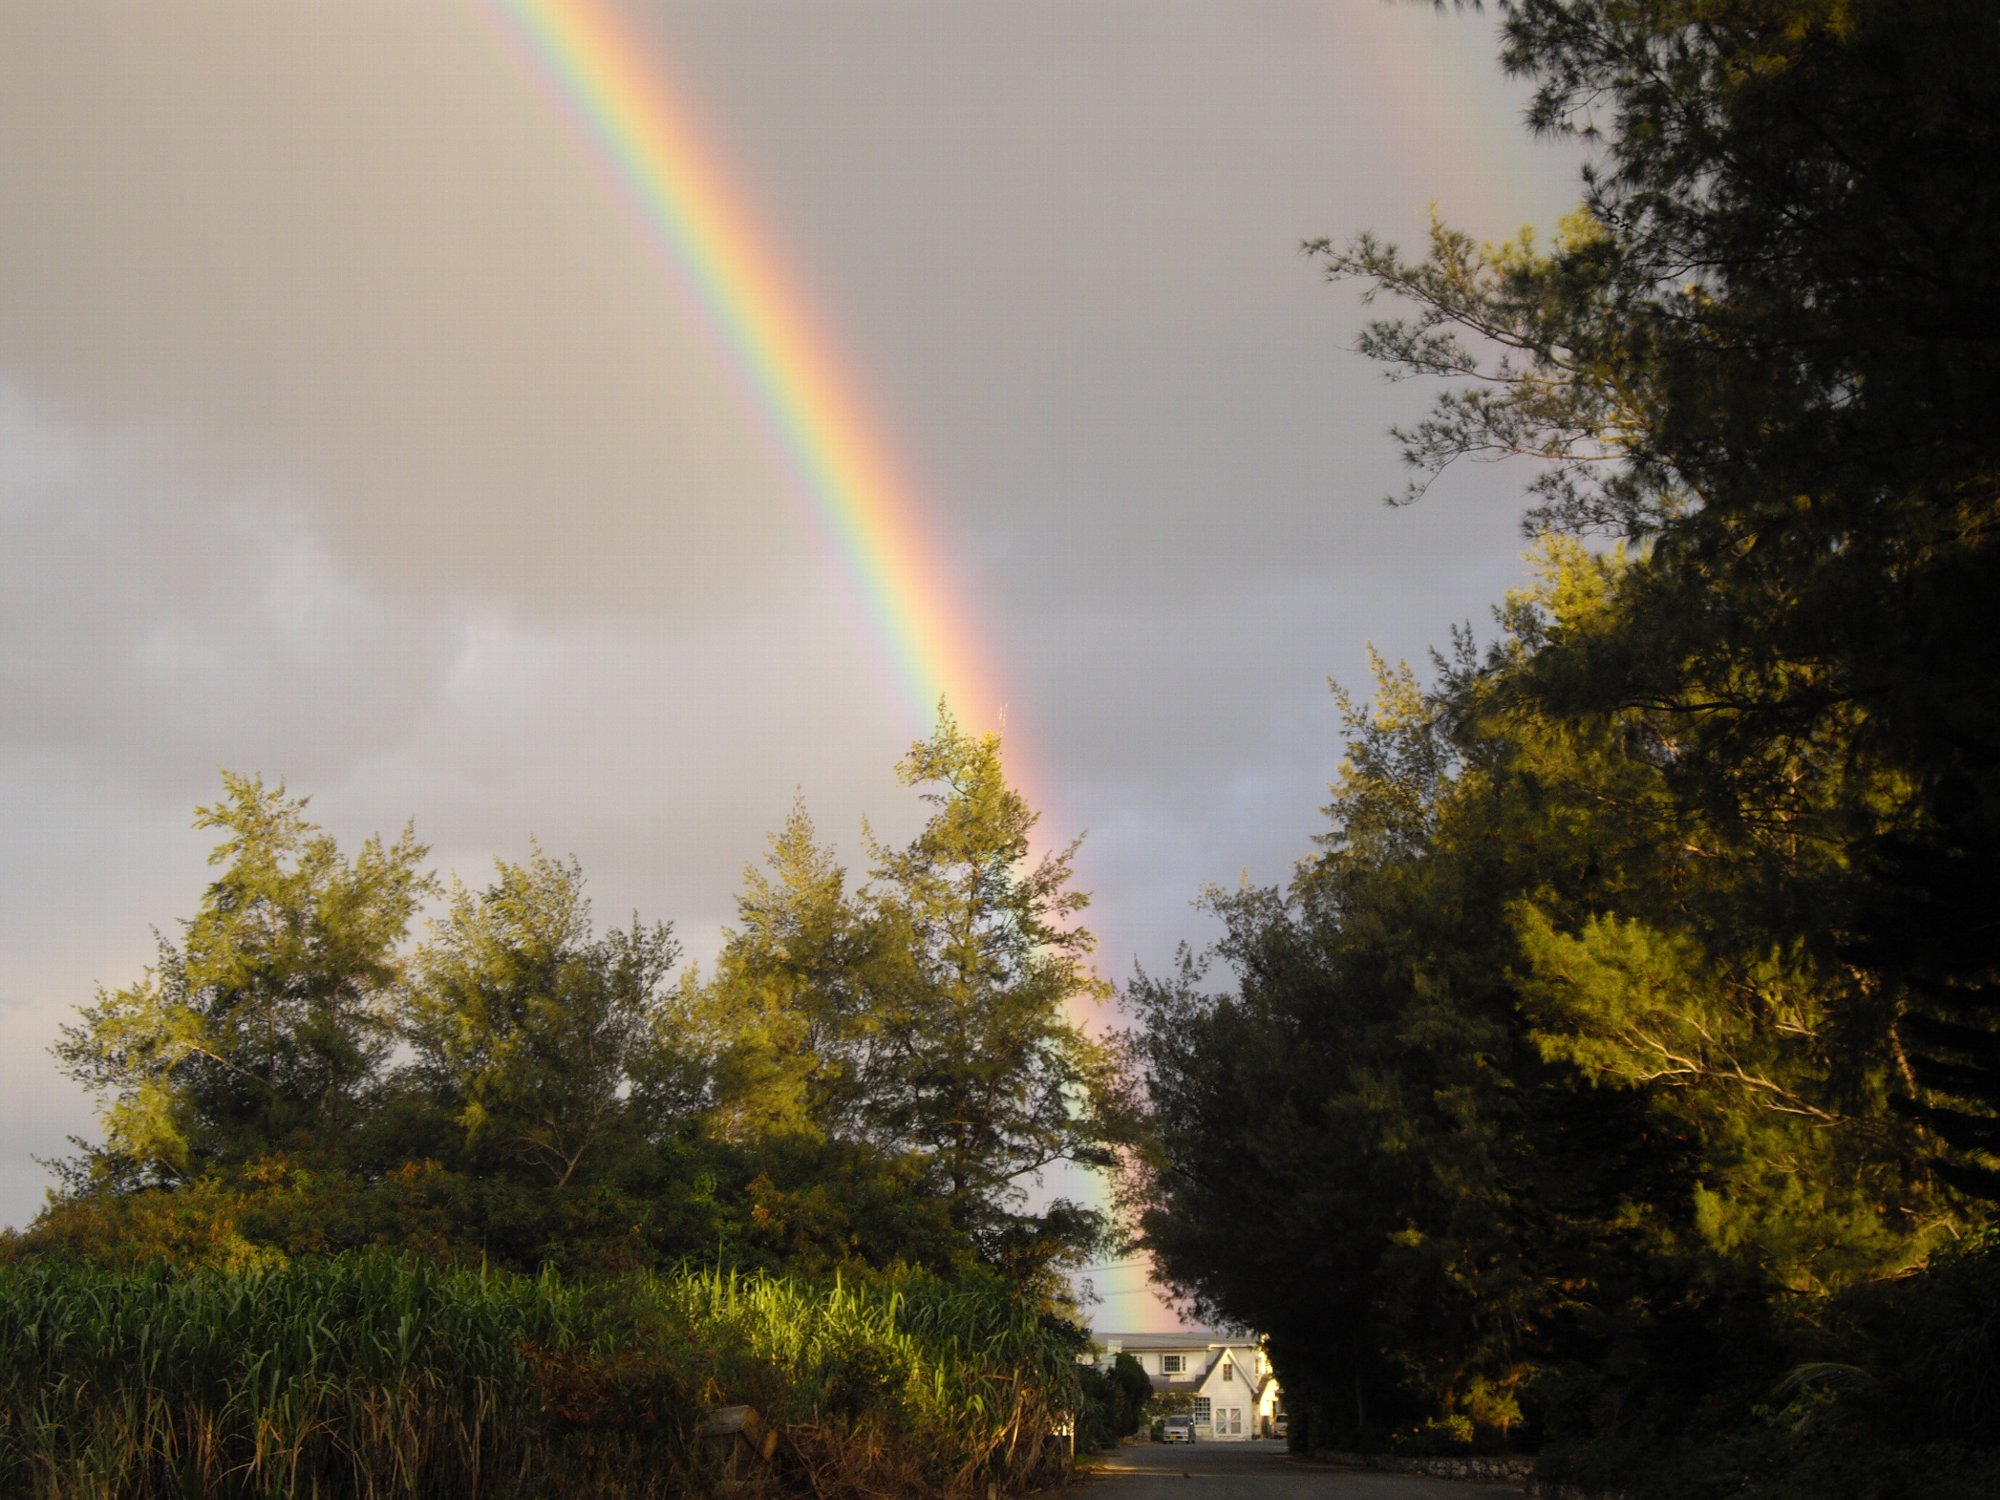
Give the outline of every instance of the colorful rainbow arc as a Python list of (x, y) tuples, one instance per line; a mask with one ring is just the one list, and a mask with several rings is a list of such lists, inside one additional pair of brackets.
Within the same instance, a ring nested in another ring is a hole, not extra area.
[(603, 0), (484, 0), (623, 185), (655, 248), (699, 305), (804, 489), (882, 643), (912, 721), (926, 731), (942, 698), (969, 729), (996, 729), (1001, 704), (992, 677), (925, 527), (847, 376), (686, 112), (663, 77), (661, 61)]
[[(915, 726), (926, 731), (942, 699), (969, 729), (998, 729), (1003, 700), (973, 636), (970, 611), (959, 603), (911, 500), (866, 416), (854, 387), (725, 180), (725, 175), (664, 79), (661, 60), (638, 41), (604, 0), (483, 0), (610, 166), (644, 221), (649, 239), (700, 305), (729, 362), (750, 384), (751, 403), (769, 424), (871, 618)], [(1123, 1326), (1159, 1323), (1163, 1315), (1140, 1270), (1121, 1265), (1101, 1282), (1107, 1314)], [(1086, 1172), (1083, 1189), (1102, 1209), (1111, 1206), (1108, 1184)], [(1008, 760), (1029, 801), (1020, 738), (1014, 734)], [(1131, 1303), (1151, 1304), (1135, 1318)]]

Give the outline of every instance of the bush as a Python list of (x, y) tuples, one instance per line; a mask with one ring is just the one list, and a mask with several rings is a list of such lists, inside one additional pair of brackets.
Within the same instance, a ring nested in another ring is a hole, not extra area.
[(1400, 1456), (1430, 1456), (1460, 1454), (1471, 1452), (1475, 1433), (1474, 1424), (1469, 1417), (1459, 1414), (1431, 1419), (1416, 1427), (1398, 1433), (1392, 1440), (1392, 1451)]

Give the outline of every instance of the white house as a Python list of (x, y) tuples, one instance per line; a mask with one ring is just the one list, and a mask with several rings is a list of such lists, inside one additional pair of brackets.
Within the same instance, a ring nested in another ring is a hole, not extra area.
[(1124, 1352), (1140, 1363), (1157, 1393), (1183, 1392), (1192, 1397), (1198, 1440), (1237, 1441), (1276, 1434), (1282, 1420), (1281, 1394), (1259, 1337), (1224, 1335), (1199, 1330), (1175, 1333), (1093, 1333), (1094, 1356), (1085, 1356), (1106, 1369)]

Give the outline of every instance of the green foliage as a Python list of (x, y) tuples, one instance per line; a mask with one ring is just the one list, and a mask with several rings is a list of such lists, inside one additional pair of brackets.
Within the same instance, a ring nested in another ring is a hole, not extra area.
[(1835, 1303), (1836, 1326), (1847, 1326), (1841, 1350), (1853, 1363), (1808, 1365), (1792, 1373), (1788, 1382), (1811, 1398), (1832, 1404), (1834, 1417), (1883, 1441), (1919, 1438), (1943, 1444), (1967, 1441), (2000, 1448), (2000, 1231), (1990, 1229), (1935, 1252), (1921, 1274), (1857, 1288)]
[(764, 869), (748, 868), (738, 906), (739, 927), (728, 934), (713, 978), (696, 988), (689, 1007), (710, 1048), (710, 1127), (725, 1140), (750, 1141), (790, 1136), (854, 1136), (859, 1128), (860, 1070), (875, 1022), (870, 994), (883, 980), (883, 928), (847, 890), (845, 872), (821, 845), (802, 805), (795, 806), (783, 829), (772, 837)]
[(1069, 1008), (1109, 994), (1085, 964), (1095, 939), (1072, 921), (1089, 899), (1069, 885), (1075, 844), (1032, 860), (1031, 834), (1038, 817), (1005, 779), (998, 736), (964, 734), (941, 707), (939, 729), (900, 761), (897, 774), (929, 802), (933, 814), (908, 846), (898, 849), (870, 842), (876, 866), (867, 898), (886, 962), (869, 1002), (865, 1059), (860, 1066), (862, 1128), (882, 1149), (915, 1153), (956, 1224), (992, 1259), (1047, 1295), (1055, 1291), (1052, 1264), (1086, 1257), (1104, 1228), (1095, 1212), (1059, 1200), (1039, 1215), (1024, 1212), (1025, 1186), (1057, 1161), (1108, 1164), (1118, 1094), (1114, 1055), (1087, 1035)]
[[(1334, 1446), (1457, 1418), (1504, 1441), (1560, 1431), (1607, 1394), (1568, 1381), (1572, 1362), (1637, 1371), (1672, 1354), (1680, 1320), (1721, 1327), (1740, 1301), (1826, 1295), (1916, 1263), (1954, 1213), (1921, 1173), (1922, 1142), (1889, 1111), (1895, 1053), (1882, 1033), (1853, 1024), (1854, 980), (1825, 941), (1785, 933), (1765, 851), (1737, 846), (1679, 797), (1640, 712), (1601, 717), (1552, 710), (1528, 674), (1615, 612), (1619, 566), (1552, 543), (1539, 589), (1509, 602), (1506, 637), (1482, 660), (1463, 648), (1426, 690), (1406, 670), (1382, 668), (1373, 706), (1346, 705), (1350, 743), (1321, 855), (1288, 890), (1210, 897), (1228, 932), (1212, 958), (1133, 986), (1157, 1148), (1136, 1177), (1145, 1237), (1166, 1273), (1205, 1313), (1269, 1329), (1274, 1363), (1315, 1443)], [(1622, 1421), (1684, 1409), (1687, 1397), (1628, 1372)], [(1773, 1329), (1714, 1358), (1707, 1379), (1770, 1357), (1789, 1334)], [(1228, 965), (1229, 988), (1206, 987), (1212, 962)], [(1249, 1244), (1229, 1227), (1246, 1221), (1264, 1230)]]
[(1121, 1351), (1108, 1370), (1088, 1365), (1078, 1367), (1082, 1393), (1082, 1409), (1076, 1425), (1079, 1449), (1107, 1449), (1147, 1426), (1152, 1385), (1138, 1359)]
[(1109, 1377), (1093, 1366), (1083, 1365), (1078, 1372), (1081, 1400), (1075, 1431), (1076, 1446), (1080, 1453), (1103, 1450), (1115, 1446), (1122, 1434), (1119, 1430), (1119, 1393)]
[(730, 1401), (754, 1402), (780, 1435), (777, 1492), (983, 1495), (988, 1477), (1018, 1487), (1050, 1459), (1043, 1437), (1077, 1398), (1067, 1341), (994, 1285), (951, 1288), (920, 1278), (872, 1290), (710, 1274), (632, 1278), (594, 1286), (424, 1265), (375, 1256), (252, 1274), (116, 1274), (47, 1262), (0, 1269), (0, 1490), (21, 1496), (145, 1497), (190, 1494), (436, 1496), (676, 1495), (707, 1492), (714, 1482), (693, 1432), (703, 1409)]
[(378, 1248), (408, 1252), (442, 1262), (485, 1264), (529, 1272), (548, 1264), (572, 1273), (611, 1272), (674, 1264), (696, 1246), (729, 1240), (730, 1217), (685, 1184), (652, 1183), (650, 1192), (600, 1185), (588, 1191), (553, 1195), (534, 1184), (453, 1170), (433, 1161), (409, 1162), (376, 1176), (341, 1166), (308, 1166), (273, 1156), (229, 1172), (214, 1171), (171, 1189), (82, 1194), (56, 1201), (6, 1245), (7, 1256), (24, 1260), (52, 1256), (132, 1272), (158, 1263), (183, 1271), (252, 1269)]
[(483, 890), (454, 882), (424, 941), (406, 959), (400, 948), (417, 903), (435, 889), (412, 834), (347, 861), (284, 792), (234, 774), (196, 823), (225, 833), (212, 861), (223, 869), (185, 933), (140, 984), (86, 1006), (55, 1049), (72, 1074), (106, 1094), (105, 1135), (31, 1229), (3, 1246), (13, 1260), (59, 1253), (109, 1267), (247, 1272), (378, 1247), (450, 1262), (597, 1275), (673, 1267), (693, 1254), (741, 1269), (882, 1279), (916, 1265), (968, 1286), (995, 1271), (1040, 1307), (1067, 1306), (1070, 1292), (1055, 1267), (1084, 1258), (1103, 1231), (1101, 1215), (1061, 1200), (1028, 1213), (1023, 1185), (1055, 1158), (1101, 1159), (1113, 1095), (1112, 1060), (1065, 1013), (1069, 1001), (1098, 996), (1066, 854), (1029, 861), (1032, 814), (1003, 779), (997, 739), (963, 736), (948, 719), (903, 765), (910, 785), (934, 786), (932, 819), (908, 850), (874, 849), (884, 868), (857, 894), (797, 809), (747, 884), (714, 977), (669, 983), (678, 948), (662, 923), (596, 932), (579, 867), (535, 850), (524, 864), (500, 863)]
[[(1938, 1251), (1918, 1273), (1861, 1284), (1833, 1298), (1766, 1309), (1782, 1339), (1759, 1350), (1760, 1379), (1717, 1380), (1713, 1371), (1731, 1369), (1729, 1348), (1708, 1353), (1710, 1374), (1694, 1401), (1671, 1422), (1600, 1424), (1593, 1430), (1567, 1435), (1542, 1456), (1544, 1477), (1626, 1487), (1640, 1497), (1749, 1496), (1756, 1500), (1800, 1500), (1824, 1494), (1886, 1500), (1990, 1494), (2000, 1479), (2000, 1241), (1991, 1230)], [(1784, 1369), (1786, 1354), (1808, 1356)], [(1748, 1376), (1739, 1355), (1734, 1371)]]
[(1428, 1456), (1466, 1453), (1472, 1451), (1475, 1431), (1474, 1423), (1468, 1415), (1455, 1414), (1429, 1420), (1395, 1435), (1391, 1443), (1394, 1453), (1405, 1456)]
[[(1073, 848), (1035, 858), (1030, 836), (1038, 818), (1006, 780), (998, 737), (964, 734), (941, 707), (939, 728), (905, 757), (897, 772), (931, 806), (931, 816), (907, 848), (868, 843), (876, 868), (858, 891), (798, 807), (773, 839), (763, 867), (747, 869), (737, 917), (711, 976), (685, 980), (681, 1007), (707, 1076), (700, 1122), (729, 1155), (766, 1164), (752, 1181), (754, 1239), (768, 1247), (814, 1221), (839, 1234), (834, 1222), (861, 1209), (879, 1230), (852, 1240), (939, 1262), (932, 1207), (943, 1213), (944, 1237), (1052, 1305), (1070, 1296), (1055, 1267), (1085, 1260), (1105, 1228), (1095, 1211), (1060, 1199), (1029, 1213), (1025, 1188), (1056, 1161), (1104, 1162), (1119, 1121), (1115, 1057), (1076, 1022), (1071, 1007), (1108, 993), (1085, 964), (1094, 940), (1073, 921), (1088, 899), (1070, 887)], [(826, 1184), (782, 1183), (769, 1165), (816, 1157), (858, 1169), (859, 1190), (830, 1203)]]
[(464, 1148), (475, 1160), (498, 1156), (562, 1188), (617, 1146), (642, 1139), (648, 1124), (639, 1111), (641, 1079), (671, 1072), (679, 1026), (663, 985), (679, 951), (664, 924), (594, 935), (580, 869), (536, 851), (526, 865), (498, 864), (494, 883), (479, 894), (455, 885), (446, 912), (415, 956), (402, 1004), (402, 1035), (414, 1050), (413, 1081), (464, 1131)]
[(1113, 1405), (1115, 1435), (1120, 1438), (1136, 1433), (1145, 1425), (1152, 1392), (1151, 1382), (1140, 1362), (1132, 1354), (1121, 1352), (1115, 1359), (1108, 1376), (1115, 1400)]
[(1112, 1379), (1119, 1392), (1121, 1437), (1135, 1433), (1145, 1425), (1153, 1394), (1151, 1382), (1139, 1361), (1129, 1354), (1121, 1353), (1114, 1363)]
[(178, 944), (159, 939), (159, 962), (135, 986), (99, 995), (62, 1034), (54, 1050), (66, 1073), (107, 1099), (100, 1113), (105, 1142), (90, 1152), (81, 1179), (114, 1185), (182, 1181), (210, 1164), (238, 1162), (310, 1136), (350, 1128), (366, 1106), (366, 1096), (392, 1040), (386, 999), (401, 970), (397, 949), (432, 880), (417, 869), (426, 852), (407, 828), (393, 846), (371, 838), (352, 862), (303, 815), (306, 803), (256, 779), (224, 773), (224, 800), (196, 811), (195, 826), (224, 834), (209, 861), (220, 869)]
[[(1982, 0), (1515, 0), (1505, 6), (1504, 62), (1536, 83), (1533, 125), (1590, 144), (1584, 203), (1546, 247), (1529, 234), (1486, 247), (1439, 222), (1417, 258), (1368, 236), (1310, 247), (1330, 274), (1404, 306), (1363, 334), (1364, 353), (1449, 386), (1401, 439), (1418, 495), (1460, 457), (1530, 457), (1537, 531), (1622, 539), (1622, 551), (1543, 540), (1538, 588), (1507, 601), (1501, 641), (1482, 657), (1462, 639), (1430, 687), (1381, 665), (1372, 709), (1346, 702), (1348, 750), (1321, 855), (1288, 890), (1213, 898), (1228, 930), (1212, 956), (1135, 986), (1157, 1147), (1135, 1175), (1145, 1237), (1173, 1282), (1207, 1313), (1264, 1326), (1309, 1444), (1378, 1435), (1403, 1422), (1515, 1424), (1596, 1466), (1579, 1477), (1621, 1485), (1668, 1453), (1660, 1494), (1937, 1491), (1908, 1453), (1853, 1465), (1850, 1488), (1804, 1435), (1893, 1410), (1924, 1384), (1867, 1311), (1893, 1302), (1980, 1389), (1985, 1333), (1949, 1339), (1927, 1307), (1988, 1327), (1991, 1289), (1932, 1250), (1990, 1219), (2000, 1180), (2000, 718), (1990, 686), (2000, 668), (2000, 427), (2000, 272), (1989, 249), (2000, 221), (2000, 29)], [(1948, 1446), (1986, 1441), (1992, 1417), (1934, 1397), (1878, 1439), (1935, 1438), (1944, 1473), (1989, 1472)], [(1790, 1367), (1822, 1375), (1773, 1400)], [(1271, 1227), (1245, 1250), (1225, 1226)], [(1830, 1486), (1789, 1488), (1787, 1465)]]
[(909, 1157), (887, 1156), (864, 1142), (780, 1139), (759, 1143), (754, 1150), (732, 1148), (715, 1152), (719, 1203), (715, 1232), (736, 1264), (778, 1273), (824, 1275), (839, 1271), (851, 1276), (902, 1265), (923, 1266), (951, 1275), (974, 1263), (973, 1249), (951, 1223), (947, 1205), (927, 1189), (923, 1164)]
[(1147, 1401), (1147, 1409), (1156, 1416), (1163, 1417), (1170, 1415), (1191, 1415), (1194, 1410), (1194, 1395), (1188, 1391), (1168, 1391), (1155, 1392)]
[[(1140, 1177), (1145, 1236), (1168, 1274), (1212, 1315), (1268, 1329), (1280, 1380), (1319, 1444), (1341, 1445), (1422, 1419), (1472, 1409), (1497, 1428), (1517, 1425), (1519, 1398), (1613, 1256), (1643, 1240), (1622, 1203), (1655, 1184), (1629, 1169), (1644, 1119), (1629, 1100), (1588, 1088), (1573, 1070), (1553, 1063), (1521, 1024), (1507, 903), (1534, 851), (1513, 840), (1530, 829), (1558, 867), (1586, 868), (1610, 846), (1595, 823), (1552, 811), (1565, 761), (1551, 756), (1531, 786), (1503, 776), (1509, 744), (1471, 731), (1481, 677), (1467, 667), (1436, 693), (1418, 691), (1409, 673), (1384, 669), (1376, 707), (1347, 706), (1350, 740), (1325, 853), (1286, 893), (1249, 891), (1210, 899), (1228, 930), (1214, 957), (1229, 966), (1232, 989), (1205, 993), (1206, 962), (1191, 960), (1174, 982), (1143, 981), (1131, 994), (1147, 1025), (1139, 1044), (1162, 1152)], [(1248, 1244), (1230, 1226), (1259, 1223)]]
[(1425, 480), (1462, 455), (1533, 455), (1544, 525), (1615, 532), (1646, 545), (1608, 628), (1533, 671), (1550, 701), (1586, 714), (1644, 708), (1678, 797), (1700, 810), (1735, 858), (1762, 862), (1781, 918), (1859, 974), (1838, 1024), (1871, 1030), (1894, 1070), (1897, 1107), (1925, 1127), (1940, 1176), (1973, 1193), (2000, 1199), (2000, 981), (1992, 935), (2000, 925), (2000, 713), (1988, 688), (2000, 666), (1995, 541), (2000, 510), (2000, 448), (1987, 415), (2000, 391), (2000, 275), (1988, 250), (2000, 214), (2000, 41), (1983, 0), (1906, 7), (1887, 0), (1523, 1), (1507, 6), (1505, 63), (1537, 82), (1533, 124), (1595, 144), (1582, 207), (1546, 252), (1527, 238), (1488, 248), (1440, 225), (1420, 260), (1371, 239), (1316, 247), (1328, 272), (1407, 302), (1410, 315), (1372, 324), (1363, 346), (1398, 370), (1454, 383), (1403, 442)]

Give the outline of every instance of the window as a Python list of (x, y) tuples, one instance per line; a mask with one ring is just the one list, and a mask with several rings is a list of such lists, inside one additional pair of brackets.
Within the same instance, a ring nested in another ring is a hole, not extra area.
[(1222, 1366), (1222, 1379), (1226, 1382), (1233, 1381), (1234, 1376), (1233, 1371), (1233, 1365), (1226, 1357)]
[(1180, 1354), (1170, 1354), (1162, 1355), (1162, 1373), (1169, 1375), (1177, 1375), (1185, 1372), (1185, 1356)]
[(1211, 1404), (1209, 1398), (1197, 1397), (1194, 1403), (1194, 1419), (1198, 1425), (1208, 1425), (1211, 1420)]

